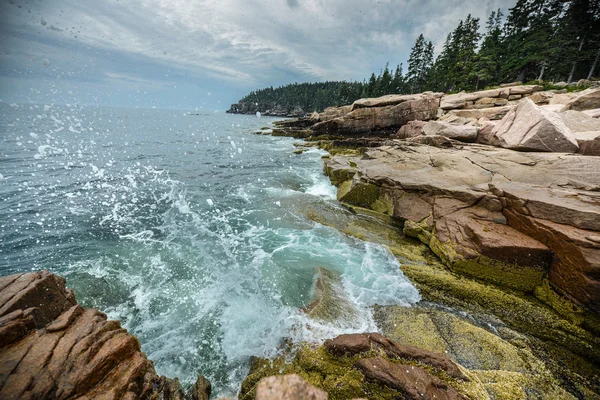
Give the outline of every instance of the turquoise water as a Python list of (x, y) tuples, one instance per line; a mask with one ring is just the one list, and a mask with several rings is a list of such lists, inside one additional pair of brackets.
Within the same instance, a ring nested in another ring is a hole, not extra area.
[[(46, 269), (65, 276), (81, 304), (101, 309), (139, 337), (143, 349), (154, 362), (158, 372), (192, 384), (198, 372), (210, 378), (217, 395), (235, 394), (246, 373), (250, 356), (273, 357), (283, 339), (318, 342), (344, 332), (376, 330), (369, 307), (375, 304), (412, 304), (420, 298), (416, 290), (402, 274), (394, 257), (383, 247), (354, 239), (308, 219), (304, 213), (311, 208), (336, 207), (335, 189), (321, 172), (323, 151), (313, 149), (301, 155), (293, 154), (293, 139), (251, 134), (273, 119), (213, 113), (192, 116), (182, 111), (5, 104), (0, 102), (0, 274), (5, 275), (23, 271)], [(344, 292), (360, 311), (356, 320), (322, 324), (308, 319), (299, 309), (311, 302), (317, 266), (341, 272)]]

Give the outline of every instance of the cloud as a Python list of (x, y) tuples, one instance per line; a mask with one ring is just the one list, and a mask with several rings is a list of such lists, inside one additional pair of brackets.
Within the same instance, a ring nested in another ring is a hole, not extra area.
[[(22, 42), (27, 40), (30, 48), (55, 47), (48, 60), (67, 71), (80, 71), (82, 67), (60, 61), (55, 58), (77, 59), (80, 64), (87, 57), (88, 68), (82, 73), (90, 75), (96, 66), (96, 78), (115, 81), (105, 71), (157, 81), (164, 72), (207, 85), (220, 85), (224, 91), (238, 95), (251, 88), (303, 81), (352, 79), (360, 81), (389, 62), (394, 65), (405, 61), (415, 39), (421, 32), (439, 48), (447, 35), (469, 13), (484, 20), (492, 9), (514, 6), (514, 0), (487, 0), (475, 2), (468, 0), (380, 0), (375, 4), (361, 0), (288, 0), (284, 2), (277, 0), (130, 0), (126, 1), (108, 0), (100, 2), (72, 0), (49, 0), (35, 3), (13, 0), (13, 4), (5, 3), (2, 7), (1, 33), (11, 40), (1, 40), (0, 51), (7, 50), (25, 55), (28, 46)], [(116, 54), (121, 64), (111, 67), (104, 64)], [(138, 71), (128, 71), (127, 62), (136, 62)], [(36, 57), (33, 49), (27, 56), (29, 60)]]

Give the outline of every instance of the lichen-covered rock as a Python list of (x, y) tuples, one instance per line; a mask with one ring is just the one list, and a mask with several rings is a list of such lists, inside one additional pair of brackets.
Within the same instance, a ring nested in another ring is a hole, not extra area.
[(499, 140), (501, 146), (510, 149), (525, 151), (564, 152), (576, 152), (579, 148), (576, 140), (561, 118), (556, 114), (537, 106), (529, 99), (525, 98), (520, 101), (516, 109), (512, 110), (503, 118), (501, 122), (494, 130), (494, 134)]
[[(0, 277), (0, 399), (60, 399), (83, 398), (124, 399), (138, 398), (147, 399), (159, 396), (165, 399), (184, 399), (184, 393), (177, 379), (172, 380), (157, 375), (152, 364), (140, 350), (140, 342), (119, 325), (119, 321), (108, 321), (106, 315), (94, 309), (84, 309), (77, 304), (72, 291), (66, 288), (64, 279), (45, 271)], [(210, 393), (210, 385), (203, 390), (197, 390), (195, 399), (207, 400)]]
[(327, 351), (332, 354), (339, 357), (346, 356), (353, 356), (374, 351), (375, 353), (382, 352), (391, 358), (412, 360), (439, 370), (454, 378), (464, 380), (469, 380), (458, 366), (451, 360), (443, 355), (413, 346), (401, 345), (377, 333), (366, 333), (362, 334), (345, 334), (325, 341), (324, 346)]
[[(599, 236), (600, 206), (596, 193), (600, 186), (600, 161), (595, 157), (569, 156), (553, 153), (523, 153), (473, 144), (450, 148), (439, 148), (398, 141), (397, 145), (365, 150), (363, 157), (333, 157), (325, 161), (326, 170), (351, 171), (353, 178), (340, 187), (341, 201), (377, 210), (400, 221), (412, 221), (406, 232), (424, 241), (454, 271), (504, 286), (535, 293), (554, 307), (558, 304), (538, 290), (548, 273), (554, 290), (561, 296), (567, 295), (578, 306), (600, 315), (597, 307), (600, 290), (596, 278), (598, 265), (594, 238)], [(551, 223), (563, 225), (561, 240), (555, 233), (556, 240), (549, 240), (548, 227)], [(522, 222), (513, 216), (516, 211), (524, 218), (541, 220), (545, 223)], [(494, 191), (508, 184), (505, 194)], [(508, 201), (506, 193), (513, 193), (513, 200)]]
[[(363, 336), (373, 347), (367, 345), (354, 348), (352, 353), (347, 352), (341, 353), (334, 349), (332, 353), (325, 344), (317, 347), (306, 345), (300, 347), (291, 361), (284, 356), (271, 360), (255, 360), (248, 376), (242, 385), (239, 398), (243, 400), (253, 399), (259, 392), (260, 380), (266, 377), (296, 374), (303, 378), (307, 383), (327, 392), (329, 399), (351, 399), (363, 398), (389, 400), (401, 398), (414, 398), (415, 389), (424, 390), (434, 396), (450, 395), (455, 397), (438, 397), (442, 398), (459, 398), (468, 397), (485, 399), (485, 391), (482, 385), (461, 374), (459, 379), (449, 375), (443, 370), (426, 363), (429, 361), (444, 360), (462, 374), (458, 366), (442, 355), (415, 348), (410, 353), (397, 354), (388, 350), (405, 348), (377, 334), (357, 334), (356, 338)], [(373, 362), (385, 366), (390, 374), (376, 374)], [(397, 374), (399, 368), (410, 369), (411, 373)], [(334, 338), (335, 343), (339, 343), (338, 338)], [(429, 356), (423, 358), (423, 353)], [(414, 355), (421, 358), (411, 358)]]
[(461, 395), (451, 386), (445, 383), (439, 378), (428, 373), (425, 369), (414, 366), (394, 363), (383, 358), (377, 357), (360, 359), (353, 365), (364, 375), (366, 380), (397, 390), (408, 400), (419, 400), (423, 398), (446, 400), (466, 399), (466, 397)]

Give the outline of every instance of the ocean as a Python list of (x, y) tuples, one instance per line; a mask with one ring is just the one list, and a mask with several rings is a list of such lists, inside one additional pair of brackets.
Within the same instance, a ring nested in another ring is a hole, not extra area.
[[(180, 378), (184, 385), (192, 385), (199, 373), (211, 380), (216, 395), (234, 395), (248, 371), (250, 357), (275, 357), (283, 340), (319, 342), (344, 332), (377, 331), (370, 309), (375, 304), (412, 304), (419, 300), (419, 293), (400, 271), (398, 262), (386, 248), (352, 238), (307, 218), (310, 209), (341, 208), (335, 197), (336, 190), (322, 173), (322, 150), (312, 149), (300, 155), (293, 153), (295, 139), (253, 134), (273, 118), (208, 112), (192, 115), (185, 111), (0, 103), (0, 275), (44, 269), (64, 276), (82, 306), (98, 308), (137, 336), (159, 374)], [(301, 309), (313, 299), (317, 266), (340, 272), (344, 293), (360, 312), (352, 321), (317, 322), (307, 318)]]

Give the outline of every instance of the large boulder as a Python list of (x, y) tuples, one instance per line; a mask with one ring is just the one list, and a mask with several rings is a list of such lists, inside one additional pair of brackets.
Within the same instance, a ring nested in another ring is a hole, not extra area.
[(367, 99), (358, 106), (354, 103), (352, 111), (340, 117), (316, 123), (311, 129), (317, 134), (330, 134), (353, 135), (379, 131), (391, 134), (396, 132), (396, 130), (410, 121), (417, 120), (427, 121), (436, 117), (440, 100), (438, 95), (432, 94), (420, 94), (418, 95), (394, 96), (392, 105), (377, 106), (381, 104), (389, 104), (392, 100), (385, 100), (378, 102), (374, 99)]
[(563, 121), (557, 114), (537, 106), (529, 99), (525, 98), (520, 100), (517, 108), (509, 112), (495, 129), (494, 134), (499, 140), (501, 146), (510, 149), (524, 151), (563, 152), (576, 152), (579, 147), (575, 138)]
[(600, 131), (600, 120), (592, 117), (586, 113), (578, 111), (571, 110), (567, 110), (558, 114), (561, 118), (570, 131), (574, 133), (578, 132), (595, 131)]
[(398, 139), (406, 139), (423, 135), (423, 126), (427, 123), (424, 121), (409, 121), (408, 123), (400, 128), (395, 135), (392, 135), (393, 138)]
[(600, 130), (596, 131), (591, 131), (574, 133), (579, 145), (579, 153), (583, 155), (594, 156), (600, 156)]
[(580, 111), (593, 109), (600, 108), (600, 88), (591, 88), (583, 91), (579, 93), (566, 104), (567, 109)]
[(84, 309), (78, 305), (72, 291), (65, 287), (65, 280), (46, 271), (0, 277), (0, 399), (46, 399), (95, 398), (118, 399), (148, 398), (209, 400), (210, 384), (202, 378), (197, 383), (190, 394), (186, 397), (177, 379), (173, 380), (157, 375), (152, 364), (141, 351), (139, 340), (121, 327), (118, 321), (108, 321), (106, 315), (94, 309)]
[(423, 133), (428, 136), (434, 136), (438, 135), (465, 142), (473, 142), (477, 139), (478, 128), (472, 125), (454, 124), (437, 121), (429, 121), (423, 125), (422, 130)]

